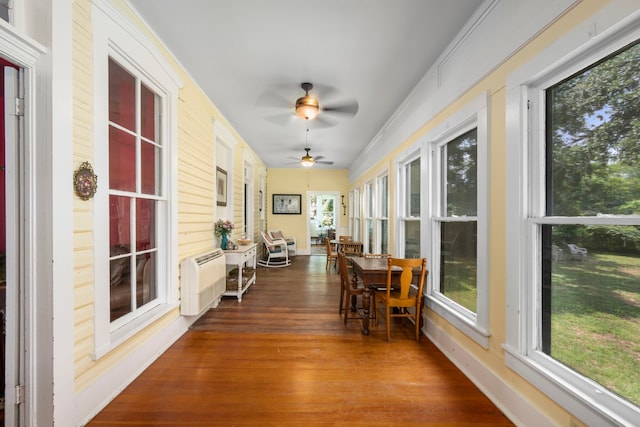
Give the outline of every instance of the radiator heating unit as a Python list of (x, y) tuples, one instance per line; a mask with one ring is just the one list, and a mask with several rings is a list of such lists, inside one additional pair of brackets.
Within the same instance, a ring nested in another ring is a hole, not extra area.
[(225, 253), (220, 249), (216, 249), (212, 251), (184, 259), (181, 263), (181, 314), (189, 316), (199, 315), (211, 307), (217, 307), (226, 288), (226, 272)]

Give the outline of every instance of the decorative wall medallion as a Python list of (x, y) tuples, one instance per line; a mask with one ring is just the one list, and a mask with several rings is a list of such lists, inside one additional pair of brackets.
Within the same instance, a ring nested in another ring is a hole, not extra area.
[(87, 200), (93, 197), (97, 190), (97, 181), (98, 177), (96, 176), (90, 163), (85, 161), (80, 166), (74, 173), (74, 188), (77, 195), (83, 200)]

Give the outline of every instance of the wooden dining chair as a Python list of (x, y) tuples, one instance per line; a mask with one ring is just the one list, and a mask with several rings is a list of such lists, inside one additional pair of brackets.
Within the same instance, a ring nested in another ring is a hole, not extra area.
[[(426, 258), (409, 259), (395, 258), (392, 257), (387, 259), (388, 265), (386, 283), (386, 290), (374, 292), (374, 308), (377, 316), (378, 304), (383, 304), (385, 307), (385, 314), (387, 337), (387, 341), (390, 341), (390, 320), (392, 317), (407, 318), (412, 318), (415, 323), (415, 337), (417, 342), (419, 340), (421, 315), (424, 281), (427, 273), (426, 268)], [(399, 281), (395, 280), (392, 284), (393, 267), (396, 266), (402, 269), (399, 277)], [(413, 283), (414, 271), (415, 267), (420, 269), (417, 283)], [(391, 308), (397, 308), (398, 310), (394, 312)], [(412, 307), (413, 312), (409, 311)]]
[[(363, 255), (365, 259), (387, 259), (391, 257), (391, 254), (387, 253), (364, 253), (364, 255)], [(371, 310), (371, 316), (377, 323), (377, 310), (375, 309), (375, 305), (373, 305), (374, 310)], [(371, 283), (371, 285), (375, 287), (384, 286), (384, 283)], [(375, 304), (374, 300), (371, 304)]]
[(353, 241), (353, 237), (352, 236), (342, 235), (340, 236), (339, 237), (339, 242), (343, 243), (344, 242), (351, 242)]
[(328, 272), (331, 262), (333, 261), (335, 266), (335, 263), (337, 259), (338, 253), (334, 248), (329, 238), (325, 238), (326, 246), (326, 252), (327, 256), (326, 263), (326, 269)]
[(339, 315), (344, 311), (344, 324), (346, 324), (347, 320), (356, 319), (361, 319), (361, 315), (358, 311), (356, 297), (364, 293), (364, 288), (360, 281), (354, 281), (347, 266), (347, 261), (345, 255), (340, 251), (337, 256), (337, 261), (341, 285)]
[(348, 257), (351, 256), (362, 256), (362, 243), (358, 242), (343, 242), (341, 245), (341, 250), (344, 254), (344, 255)]

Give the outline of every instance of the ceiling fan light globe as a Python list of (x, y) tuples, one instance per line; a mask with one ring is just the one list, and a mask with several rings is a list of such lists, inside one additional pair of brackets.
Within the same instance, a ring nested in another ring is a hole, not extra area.
[(305, 167), (309, 167), (313, 166), (314, 162), (314, 158), (313, 157), (309, 155), (306, 155), (301, 158), (301, 165)]
[(319, 105), (318, 100), (311, 96), (307, 95), (298, 99), (297, 98), (295, 109), (297, 115), (302, 118), (306, 120), (310, 120), (316, 117), (318, 113)]

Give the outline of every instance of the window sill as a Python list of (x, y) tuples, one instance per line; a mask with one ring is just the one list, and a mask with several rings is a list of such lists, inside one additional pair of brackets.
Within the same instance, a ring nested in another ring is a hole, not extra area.
[(96, 349), (92, 355), (93, 360), (98, 360), (120, 346), (124, 342), (148, 327), (159, 319), (178, 307), (178, 304), (160, 304), (152, 309), (111, 332), (110, 337), (110, 343), (106, 345)]
[(489, 338), (491, 334), (486, 330), (480, 327), (470, 319), (457, 312), (447, 305), (435, 298), (427, 296), (426, 301), (427, 306), (467, 336), (485, 349), (489, 349)]
[(558, 404), (569, 411), (583, 422), (593, 425), (634, 425), (640, 416), (640, 408), (634, 407), (627, 402), (592, 381), (584, 379), (577, 374), (563, 366), (556, 367), (557, 363), (551, 360), (547, 363), (522, 354), (506, 343), (503, 347), (505, 351), (505, 365), (511, 369)]

